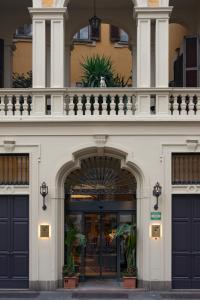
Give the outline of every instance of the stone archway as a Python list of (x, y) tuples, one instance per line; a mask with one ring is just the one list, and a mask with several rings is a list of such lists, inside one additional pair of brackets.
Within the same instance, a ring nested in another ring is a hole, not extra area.
[[(139, 167), (133, 162), (127, 159), (128, 157), (127, 153), (114, 148), (105, 147), (100, 150), (100, 148), (94, 147), (90, 147), (73, 153), (73, 160), (70, 161), (64, 164), (59, 170), (56, 177), (56, 198), (60, 199), (57, 203), (57, 229), (58, 235), (57, 243), (57, 247), (58, 258), (57, 256), (58, 275), (61, 284), (62, 274), (62, 267), (64, 263), (64, 210), (65, 206), (64, 201), (65, 197), (64, 192), (64, 186), (66, 179), (70, 174), (76, 170), (80, 170), (81, 166), (81, 161), (87, 158), (97, 156), (104, 156), (116, 159), (120, 162), (121, 168), (133, 176), (133, 179), (135, 176), (135, 180), (137, 187), (136, 196), (138, 200), (137, 203), (137, 226), (138, 228), (142, 227), (141, 204), (141, 200), (143, 196), (143, 191), (144, 177)], [(137, 264), (138, 274), (142, 279), (142, 263), (143, 259), (142, 242), (142, 238), (140, 234), (137, 243)]]

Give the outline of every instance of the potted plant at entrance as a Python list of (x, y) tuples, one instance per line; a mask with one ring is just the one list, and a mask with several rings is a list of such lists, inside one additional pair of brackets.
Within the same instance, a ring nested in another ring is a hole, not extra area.
[(124, 241), (124, 248), (126, 259), (127, 266), (126, 271), (123, 275), (123, 287), (126, 288), (136, 288), (136, 225), (134, 224), (123, 224), (117, 228), (116, 233), (116, 237), (121, 237)]
[(63, 267), (64, 288), (71, 289), (71, 288), (75, 288), (78, 284), (78, 275), (76, 271), (74, 259), (74, 255), (78, 255), (77, 250), (86, 245), (86, 240), (84, 235), (78, 232), (77, 227), (73, 224), (69, 224), (71, 225), (68, 225), (66, 234), (65, 239), (65, 244), (67, 251), (66, 259), (66, 263)]

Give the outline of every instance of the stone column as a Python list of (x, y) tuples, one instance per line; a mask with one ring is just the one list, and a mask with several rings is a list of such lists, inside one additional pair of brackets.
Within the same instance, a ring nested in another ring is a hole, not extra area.
[[(54, 16), (51, 20), (51, 77), (51, 88), (64, 88), (65, 86), (66, 71), (65, 66), (66, 68), (65, 59), (66, 61), (65, 50), (65, 20), (66, 8), (58, 8), (54, 10)], [(51, 111), (52, 115), (57, 116), (63, 116), (64, 112), (64, 98), (63, 94), (58, 93), (60, 94), (52, 95), (51, 100)]]
[[(64, 44), (65, 38), (64, 31), (64, 27), (66, 8), (55, 7), (47, 8), (36, 7), (29, 9), (33, 19), (33, 67), (32, 65), (33, 73), (33, 88), (44, 88), (48, 87), (53, 88), (63, 88), (64, 86), (65, 69), (64, 56)], [(33, 96), (33, 115), (41, 116), (46, 114), (46, 98), (44, 93)], [(63, 115), (63, 96), (56, 95), (51, 95), (51, 111), (52, 115)], [(48, 42), (47, 23), (51, 28), (50, 47), (47, 47)]]
[(4, 40), (4, 88), (12, 88), (12, 84), (13, 66), (13, 44), (11, 40)]

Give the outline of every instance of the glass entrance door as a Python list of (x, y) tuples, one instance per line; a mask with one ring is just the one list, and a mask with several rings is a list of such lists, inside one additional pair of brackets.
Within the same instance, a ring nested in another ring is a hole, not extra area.
[(117, 241), (114, 237), (115, 231), (117, 227), (117, 214), (113, 213), (86, 213), (85, 216), (85, 233), (87, 241), (85, 252), (85, 276), (92, 277), (112, 277), (117, 276)]

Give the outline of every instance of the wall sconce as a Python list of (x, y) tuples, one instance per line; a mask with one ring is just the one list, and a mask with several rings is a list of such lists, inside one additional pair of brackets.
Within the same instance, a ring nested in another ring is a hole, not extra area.
[(47, 209), (47, 207), (45, 203), (45, 199), (48, 193), (48, 187), (44, 181), (40, 187), (40, 194), (42, 195), (43, 199), (43, 204), (42, 209), (45, 210)]
[(158, 199), (162, 192), (162, 188), (160, 184), (158, 183), (160, 182), (157, 182), (153, 189), (153, 196), (157, 197), (156, 198), (156, 204), (154, 206), (154, 210), (158, 210)]

